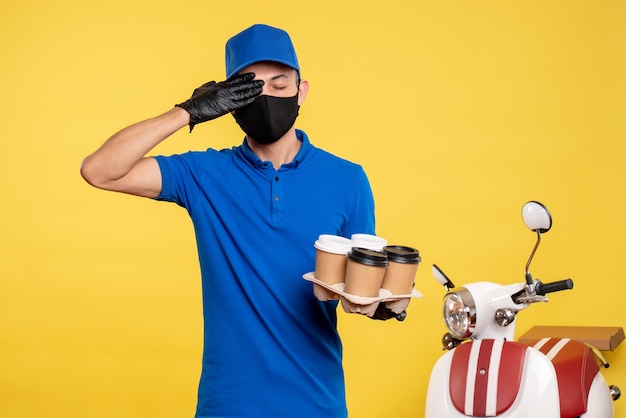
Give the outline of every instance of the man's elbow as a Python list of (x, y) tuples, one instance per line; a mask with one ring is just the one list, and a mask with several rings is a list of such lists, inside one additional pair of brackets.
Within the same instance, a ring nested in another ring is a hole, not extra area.
[(83, 179), (89, 184), (94, 187), (105, 190), (110, 190), (110, 187), (106, 187), (108, 183), (105, 178), (95, 164), (87, 157), (81, 164), (80, 169), (80, 173)]

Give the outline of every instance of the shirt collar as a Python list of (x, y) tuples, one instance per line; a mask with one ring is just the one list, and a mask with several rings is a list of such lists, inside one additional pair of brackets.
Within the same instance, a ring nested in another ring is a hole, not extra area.
[[(306, 133), (302, 130), (296, 129), (296, 138), (302, 143), (299, 151), (292, 161), (289, 163), (283, 164), (281, 168), (297, 168), (305, 159), (312, 147)], [(243, 158), (253, 166), (259, 168), (263, 168), (271, 166), (271, 163), (262, 160), (251, 150), (244, 136), (243, 144), (239, 147), (238, 147)]]

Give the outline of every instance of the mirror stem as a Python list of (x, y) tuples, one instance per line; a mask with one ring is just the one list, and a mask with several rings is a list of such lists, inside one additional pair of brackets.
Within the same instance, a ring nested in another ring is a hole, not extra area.
[(535, 245), (532, 251), (525, 268), (526, 276), (526, 281), (528, 285), (532, 285), (532, 277), (529, 271), (529, 267), (536, 251), (540, 243), (541, 239), (541, 234), (540, 230), (536, 230), (537, 236), (537, 240)]

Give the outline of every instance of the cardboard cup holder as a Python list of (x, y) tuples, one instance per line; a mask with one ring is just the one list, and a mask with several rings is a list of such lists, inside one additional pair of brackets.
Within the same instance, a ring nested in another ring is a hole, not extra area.
[(379, 291), (379, 295), (375, 297), (365, 297), (349, 294), (344, 291), (345, 283), (335, 283), (330, 285), (316, 278), (314, 272), (310, 272), (303, 275), (304, 279), (313, 283), (313, 292), (316, 298), (321, 301), (339, 300), (345, 312), (350, 313), (357, 313), (371, 317), (375, 314), (376, 309), (381, 302), (385, 302), (387, 307), (393, 312), (398, 314), (404, 311), (412, 298), (421, 298), (422, 294), (418, 290), (413, 288), (410, 294), (395, 295), (389, 290), (382, 288)]

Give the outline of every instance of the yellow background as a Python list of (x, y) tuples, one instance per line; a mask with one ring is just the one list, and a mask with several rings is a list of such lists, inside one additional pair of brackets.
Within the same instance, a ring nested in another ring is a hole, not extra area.
[[(510, 283), (522, 280), (524, 266), (535, 239), (521, 221), (520, 208), (528, 200), (540, 200), (551, 209), (555, 226), (545, 237), (531, 271), (546, 281), (573, 277), (576, 289), (552, 296), (549, 304), (538, 305), (518, 316), (518, 335), (537, 324), (624, 326), (624, 238), (626, 234), (625, 147), (626, 2), (618, 1), (493, 1), (427, 0), (252, 2), (110, 0), (104, 2), (8, 0), (0, 8), (0, 112), (2, 137), (0, 152), (0, 231), (0, 416), (10, 418), (191, 417), (194, 411), (201, 350), (201, 314), (199, 276), (192, 228), (185, 212), (176, 206), (92, 189), (79, 177), (79, 163), (114, 132), (131, 123), (164, 112), (207, 80), (223, 78), (223, 44), (229, 36), (258, 21), (282, 27), (291, 32), (310, 91), (298, 122), (316, 145), (365, 166), (376, 197), (378, 234), (394, 243), (417, 247), (424, 257), (415, 281), (425, 297), (410, 304), (407, 321), (383, 323), (341, 313), (340, 326), (343, 337), (350, 417), (422, 417), (429, 372), (440, 352), (442, 290), (431, 277), (430, 265), (437, 262), (458, 285), (479, 279)], [(239, 144), (243, 136), (229, 117), (196, 127), (193, 135), (180, 131), (155, 151), (163, 154)], [(604, 372), (609, 382), (626, 388), (626, 347), (607, 354), (612, 367)], [(617, 415), (626, 414), (626, 399), (616, 402)]]

